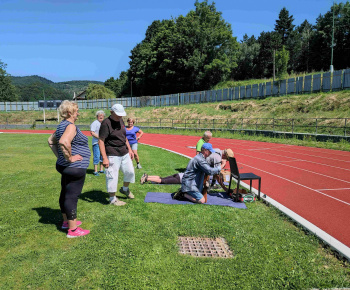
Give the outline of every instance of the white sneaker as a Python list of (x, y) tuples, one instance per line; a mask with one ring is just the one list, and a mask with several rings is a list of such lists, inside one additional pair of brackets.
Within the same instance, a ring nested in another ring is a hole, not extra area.
[(126, 203), (118, 199), (115, 199), (117, 200), (113, 200), (115, 201), (110, 203), (111, 205), (120, 206), (124, 206)]
[(138, 163), (136, 167), (137, 169), (141, 169), (142, 167), (140, 163)]

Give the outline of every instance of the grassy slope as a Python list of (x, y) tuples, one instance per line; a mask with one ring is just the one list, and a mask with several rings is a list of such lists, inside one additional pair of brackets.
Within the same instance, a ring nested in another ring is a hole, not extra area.
[[(270, 97), (265, 99), (253, 100), (225, 101), (227, 102), (194, 104), (177, 106), (163, 107), (127, 108), (128, 116), (145, 119), (166, 118), (180, 119), (199, 118), (217, 119), (236, 118), (335, 118), (350, 118), (350, 91), (339, 91), (341, 92), (320, 93), (316, 94), (275, 97)], [(0, 124), (5, 123), (7, 119), (9, 123), (19, 123), (32, 124), (34, 120), (43, 117), (42, 111), (35, 111), (25, 112), (0, 112)], [(96, 110), (82, 110), (79, 123), (90, 123), (94, 118), (94, 114)], [(56, 111), (46, 111), (47, 118), (57, 117)], [(104, 110), (108, 113), (108, 109)]]
[[(64, 232), (59, 229), (61, 219), (58, 205), (59, 175), (54, 168), (55, 158), (47, 146), (45, 135), (22, 135), (0, 134), (0, 148), (4, 170), (0, 171), (0, 203), (1, 207), (0, 216), (1, 237), (0, 242), (0, 289), (22, 289), (26, 288), (45, 289), (97, 288), (142, 289), (298, 289), (350, 287), (350, 265), (336, 259), (329, 250), (322, 247), (316, 237), (307, 234), (290, 222), (276, 210), (260, 202), (247, 204), (248, 210), (243, 210), (226, 207), (191, 205), (167, 205), (142, 202), (148, 190), (174, 192), (178, 186), (165, 186), (133, 184), (131, 188), (136, 196), (135, 200), (128, 200), (125, 207), (114, 207), (107, 204), (108, 197), (106, 193), (104, 176), (96, 177), (92, 175), (92, 165), (90, 165), (82, 194), (78, 203), (78, 218), (83, 221), (83, 228), (91, 229), (91, 234), (83, 238), (67, 239)], [(177, 236), (224, 237), (236, 256), (232, 259), (219, 259), (197, 258), (178, 255)], [(144, 171), (154, 174), (169, 175), (186, 166), (188, 159), (156, 148), (140, 145), (139, 151), (143, 167), (143, 171), (136, 171), (136, 181)]]

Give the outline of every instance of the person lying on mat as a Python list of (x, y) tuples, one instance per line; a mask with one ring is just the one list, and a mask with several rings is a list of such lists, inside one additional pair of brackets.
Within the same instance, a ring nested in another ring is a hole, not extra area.
[(155, 176), (157, 175), (152, 176), (145, 173), (144, 173), (141, 178), (140, 181), (141, 184), (143, 184), (149, 181), (150, 182), (156, 183), (159, 184), (181, 184), (183, 173), (177, 173), (170, 176), (165, 177)]
[[(146, 173), (144, 173), (140, 180), (141, 185), (147, 182), (150, 182), (160, 184), (181, 184), (183, 173), (176, 173), (170, 176), (164, 177), (159, 176), (155, 175), (149, 175)], [(233, 151), (230, 149), (221, 150), (217, 148), (213, 150), (216, 152), (212, 154), (207, 157), (206, 160), (211, 167), (221, 167), (222, 170), (225, 167), (227, 159), (234, 156)], [(213, 176), (212, 185), (213, 186), (216, 180), (226, 193), (228, 190), (224, 184), (222, 176), (219, 174)]]
[(216, 167), (212, 168), (205, 159), (211, 154), (215, 152), (211, 144), (209, 143), (204, 143), (201, 148), (201, 152), (189, 161), (183, 176), (181, 186), (181, 191), (177, 192), (173, 197), (175, 199), (181, 199), (184, 197), (189, 200), (195, 203), (205, 203), (205, 199), (202, 193), (204, 178), (205, 174), (210, 175), (220, 174), (221, 167)]
[[(234, 157), (234, 152), (230, 149), (221, 150), (217, 148), (216, 148), (212, 150), (216, 151), (210, 155), (206, 158), (206, 160), (211, 167), (221, 167), (222, 170), (226, 165), (226, 163), (229, 157)], [(221, 174), (213, 175), (211, 187), (214, 186), (216, 180), (218, 182), (225, 192), (228, 192), (228, 190), (224, 184), (224, 181), (220, 175)]]

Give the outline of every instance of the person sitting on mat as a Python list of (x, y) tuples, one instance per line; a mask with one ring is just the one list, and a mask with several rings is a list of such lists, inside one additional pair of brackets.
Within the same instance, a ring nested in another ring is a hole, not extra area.
[(140, 183), (143, 184), (149, 181), (150, 182), (160, 184), (181, 184), (183, 173), (177, 173), (170, 176), (164, 177), (156, 176), (152, 176), (145, 173), (144, 173), (141, 178)]
[(181, 186), (181, 190), (174, 194), (173, 199), (181, 199), (184, 197), (189, 200), (195, 203), (205, 203), (205, 199), (202, 193), (204, 178), (205, 174), (210, 175), (220, 174), (221, 167), (215, 167), (213, 168), (207, 163), (206, 158), (211, 154), (215, 152), (213, 149), (212, 144), (208, 143), (204, 143), (201, 148), (201, 152), (189, 161), (183, 176)]
[(205, 143), (211, 142), (210, 141), (212, 137), (212, 133), (210, 131), (206, 131), (205, 133), (204, 131), (203, 137), (197, 142), (196, 149), (196, 154), (199, 154), (201, 151), (202, 145)]

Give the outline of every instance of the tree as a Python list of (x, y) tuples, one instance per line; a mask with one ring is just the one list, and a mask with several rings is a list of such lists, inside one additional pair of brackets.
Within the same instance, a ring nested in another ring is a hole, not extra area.
[(275, 27), (275, 31), (280, 34), (282, 43), (282, 45), (285, 45), (294, 28), (294, 27), (293, 23), (294, 19), (292, 15), (289, 15), (289, 11), (284, 7), (280, 12), (279, 14), (279, 18), (276, 22)]
[(216, 11), (214, 3), (209, 5), (207, 1), (200, 2), (195, 1), (196, 10), (192, 10), (185, 16), (180, 16), (175, 19), (159, 21), (154, 21), (147, 29), (145, 39), (132, 50), (130, 58), (130, 68), (128, 72), (128, 85), (133, 78), (133, 92), (137, 95), (153, 95), (189, 91), (204, 90), (209, 88), (218, 82), (229, 78), (235, 65), (238, 51), (238, 43), (232, 35), (231, 26), (223, 20), (221, 12)]
[(321, 15), (316, 19), (315, 32), (314, 36), (311, 40), (311, 53), (310, 62), (314, 70), (328, 70), (330, 66), (331, 58), (332, 32), (333, 22), (333, 9), (334, 11), (334, 44), (335, 42), (334, 51), (334, 59), (333, 63), (335, 68), (338, 69), (346, 68), (350, 66), (350, 49), (349, 51), (350, 43), (350, 5), (349, 0), (345, 3), (334, 4), (331, 8), (325, 15)]
[(18, 99), (18, 95), (15, 86), (12, 85), (10, 76), (11, 75), (7, 74), (6, 69), (7, 65), (0, 60), (0, 101), (4, 102), (9, 101), (17, 101)]
[(273, 76), (275, 71), (274, 66), (275, 62), (274, 59), (276, 51), (281, 48), (281, 36), (276, 32), (262, 32), (258, 38), (258, 42), (260, 45), (260, 49), (258, 58), (257, 69), (257, 73), (260, 78), (269, 77)]
[(289, 51), (285, 49), (285, 45), (281, 48), (283, 49), (276, 52), (276, 67), (277, 75), (276, 73), (277, 78), (281, 79), (285, 78), (287, 74), (287, 70), (289, 58)]
[(260, 50), (260, 45), (257, 41), (254, 35), (249, 38), (247, 34), (243, 35), (243, 40), (240, 45), (237, 64), (238, 63), (237, 67), (234, 71), (234, 78), (238, 80), (257, 78), (258, 76), (257, 72), (258, 58)]
[(89, 99), (106, 99), (115, 98), (115, 93), (111, 90), (102, 85), (90, 83), (86, 91), (86, 98)]
[(115, 93), (117, 98), (122, 96), (123, 93), (126, 93), (127, 95), (126, 91), (128, 87), (127, 84), (128, 77), (127, 72), (123, 71), (122, 71), (119, 76), (120, 77), (116, 79), (115, 80), (113, 76), (104, 82), (104, 86), (109, 89)]

